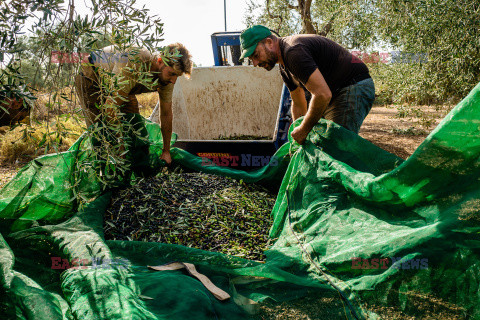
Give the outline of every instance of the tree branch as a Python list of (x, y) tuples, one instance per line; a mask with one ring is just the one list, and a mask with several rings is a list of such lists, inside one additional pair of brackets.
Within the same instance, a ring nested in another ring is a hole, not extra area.
[[(270, 11), (270, 0), (266, 0), (266, 5), (267, 13), (271, 19), (276, 19), (276, 18), (280, 20), (279, 25), (279, 29), (283, 21), (283, 17), (280, 15), (273, 15)], [(277, 31), (278, 33), (278, 30)]]
[(299, 5), (299, 9), (302, 20), (303, 30), (304, 33), (309, 34), (315, 34), (317, 33), (317, 29), (315, 27), (312, 22), (311, 15), (311, 9), (310, 11), (312, 0), (298, 0)]
[[(287, 8), (293, 10), (297, 10), (299, 9), (299, 5), (297, 5), (295, 6), (290, 4), (288, 0), (285, 0)], [(297, 0), (300, 1), (302, 0)]]
[(333, 23), (335, 19), (335, 15), (333, 16), (332, 16), (330, 20), (324, 25), (321, 32), (319, 32), (319, 35), (324, 36), (324, 37), (328, 35), (328, 34), (331, 30), (333, 27)]
[(307, 10), (309, 15), (310, 15), (310, 11), (312, 0), (305, 0), (304, 7), (305, 13), (307, 13)]

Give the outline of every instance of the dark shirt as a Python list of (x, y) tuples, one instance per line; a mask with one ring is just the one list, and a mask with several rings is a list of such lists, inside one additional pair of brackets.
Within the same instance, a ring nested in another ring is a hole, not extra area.
[(369, 71), (366, 65), (347, 50), (335, 42), (327, 38), (317, 35), (296, 35), (280, 38), (280, 49), (285, 66), (280, 66), (280, 72), (285, 83), (289, 90), (293, 91), (299, 86), (304, 87), (312, 73), (318, 68), (324, 78), (332, 93), (332, 97), (335, 97), (339, 90), (349, 85), (353, 84), (351, 80), (359, 81), (369, 78)]

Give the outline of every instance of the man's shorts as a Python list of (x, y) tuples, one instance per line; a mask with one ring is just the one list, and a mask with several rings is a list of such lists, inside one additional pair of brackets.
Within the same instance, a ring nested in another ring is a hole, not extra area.
[[(106, 101), (106, 97), (101, 95), (97, 77), (91, 66), (82, 66), (79, 74), (75, 76), (75, 86), (80, 105), (81, 105), (87, 127), (88, 127), (98, 120), (98, 116), (101, 112), (101, 109)], [(138, 102), (134, 94), (127, 97), (128, 101), (119, 109), (123, 113), (139, 113)]]
[(344, 127), (353, 132), (358, 133), (361, 125), (371, 109), (375, 98), (375, 89), (373, 80), (369, 78), (346, 87), (342, 88), (337, 96), (331, 101), (324, 114), (323, 118), (330, 120)]
[(104, 101), (102, 101), (99, 93), (99, 89), (94, 80), (84, 75), (81, 71), (79, 74), (75, 76), (75, 86), (78, 98), (84, 114), (87, 127), (91, 125), (95, 122), (96, 118), (100, 113), (99, 106), (103, 105)]

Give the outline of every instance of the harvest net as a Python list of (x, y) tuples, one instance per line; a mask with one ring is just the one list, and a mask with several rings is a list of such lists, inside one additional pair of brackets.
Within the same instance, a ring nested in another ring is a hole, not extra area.
[[(95, 143), (85, 134), (67, 152), (40, 157), (30, 162), (0, 192), (0, 313), (7, 319), (242, 319), (255, 316), (259, 302), (282, 301), (301, 297), (334, 295), (342, 304), (324, 308), (317, 318), (332, 319), (376, 318), (363, 303), (394, 306), (415, 315), (415, 301), (430, 296), (460, 307), (465, 316), (480, 320), (479, 285), (480, 179), (480, 110), (480, 84), (453, 109), (408, 160), (404, 161), (332, 122), (320, 120), (301, 147), (290, 141), (277, 150), (275, 164), (250, 172), (221, 167), (202, 165), (202, 159), (179, 149), (172, 148), (173, 161), (191, 169), (279, 188), (270, 235), (279, 238), (267, 253), (265, 263), (176, 245), (148, 242), (105, 240), (103, 233), (103, 216), (111, 197), (110, 190), (101, 187), (93, 153)], [(131, 118), (149, 131), (141, 133), (149, 140), (133, 141), (131, 151), (135, 161), (120, 185), (132, 183), (130, 176), (157, 173), (163, 164), (158, 159), (162, 149), (160, 127), (137, 116)], [(174, 262), (194, 263), (198, 271), (231, 296), (226, 302), (216, 299), (199, 280), (182, 270), (156, 271), (146, 268)]]

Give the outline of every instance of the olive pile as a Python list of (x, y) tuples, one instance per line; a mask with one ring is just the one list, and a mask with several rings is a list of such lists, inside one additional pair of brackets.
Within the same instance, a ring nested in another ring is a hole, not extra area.
[(168, 172), (166, 169), (157, 176), (141, 180), (133, 187), (116, 192), (112, 198), (112, 203), (105, 216), (104, 230), (106, 240), (127, 240), (170, 243), (211, 251), (216, 251), (249, 259), (264, 260), (263, 251), (267, 249), (269, 242), (268, 234), (272, 221), (270, 214), (274, 204), (276, 196), (262, 187), (223, 177), (200, 173), (187, 173), (177, 170)]

